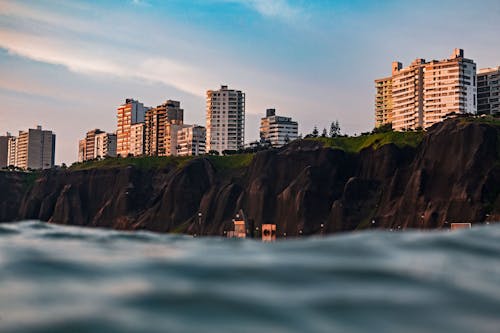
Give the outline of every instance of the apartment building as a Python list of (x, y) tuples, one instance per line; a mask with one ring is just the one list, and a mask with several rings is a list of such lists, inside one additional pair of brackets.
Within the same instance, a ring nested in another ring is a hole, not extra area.
[(245, 113), (245, 95), (242, 91), (229, 89), (227, 85), (222, 85), (219, 90), (208, 90), (206, 96), (206, 146), (208, 151), (214, 150), (220, 153), (226, 150), (237, 150), (243, 147), (244, 143)]
[(79, 141), (78, 152), (78, 162), (82, 162), (109, 157), (117, 157), (117, 135), (113, 133), (107, 133), (99, 129), (94, 129), (87, 132), (85, 138)]
[(261, 140), (269, 141), (273, 147), (281, 147), (285, 145), (289, 142), (298, 139), (298, 123), (294, 121), (289, 117), (277, 116), (275, 109), (266, 109), (266, 117), (261, 118), (260, 131), (260, 136)]
[(102, 130), (98, 129), (94, 129), (90, 131), (89, 130), (86, 134), (85, 143), (86, 144), (85, 151), (85, 161), (94, 159), (96, 158), (95, 151), (95, 147), (96, 139), (95, 141), (96, 136), (104, 133), (105, 134)]
[(476, 64), (471, 60), (465, 58), (463, 50), (455, 49), (451, 57), (447, 59), (427, 62), (423, 59), (416, 59), (407, 68), (402, 68), (402, 64), (398, 62), (392, 62), (392, 77), (375, 80), (376, 89), (375, 112), (375, 123), (377, 127), (391, 122), (394, 130), (399, 131), (421, 128), (427, 128), (443, 120), (451, 113), (477, 113), (477, 99)]
[(438, 61), (434, 60), (425, 64), (424, 73), (424, 99), (423, 128), (428, 128), (436, 123), (443, 121), (447, 115), (452, 113), (459, 114), (472, 113), (477, 114), (477, 96), (476, 65), (473, 60), (464, 58), (464, 51), (456, 48), (450, 58)]
[(8, 158), (7, 165), (10, 166), (16, 166), (17, 164), (17, 137), (13, 136), (10, 136), (8, 140)]
[(205, 154), (206, 150), (206, 131), (205, 127), (201, 126), (193, 125), (184, 125), (183, 127), (178, 129), (176, 135), (177, 136), (176, 140), (177, 156), (196, 156)]
[(117, 157), (117, 138), (116, 134), (112, 133), (100, 133), (95, 135), (94, 142), (94, 152), (93, 154), (94, 158), (101, 159), (108, 157)]
[(129, 98), (125, 100), (125, 103), (118, 107), (117, 112), (117, 129), (116, 133), (117, 137), (117, 155), (124, 157), (128, 156), (131, 151), (130, 145), (131, 129), (132, 125), (139, 123), (144, 123), (146, 111), (150, 108), (145, 107), (143, 104), (136, 100)]
[(490, 68), (480, 69), (477, 75), (477, 79), (478, 89), (477, 93), (478, 113), (485, 114), (493, 114), (500, 115), (500, 66), (495, 68)]
[(9, 158), (9, 144), (10, 138), (12, 138), (11, 134), (7, 132), (5, 136), (0, 136), (0, 168), (3, 168), (8, 166)]
[(134, 156), (140, 156), (144, 155), (145, 151), (145, 123), (138, 123), (131, 126), (130, 143), (130, 153)]
[(86, 139), (81, 139), (80, 141), (79, 139), (78, 157), (78, 162), (81, 163), (85, 161), (86, 161)]
[(170, 139), (166, 137), (167, 129), (167, 125), (183, 125), (183, 109), (180, 108), (180, 102), (171, 100), (167, 100), (166, 102), (156, 107), (151, 109), (146, 112), (145, 127), (145, 154), (151, 156), (166, 156), (167, 154), (166, 144)]
[(375, 127), (378, 127), (388, 123), (392, 123), (392, 114), (393, 110), (392, 103), (392, 77), (388, 77), (375, 80), (376, 91), (375, 102)]
[(43, 130), (41, 126), (37, 126), (37, 129), (30, 129), (27, 131), (19, 131), (19, 135), (15, 141), (15, 153), (12, 154), (12, 147), (9, 155), (15, 155), (15, 164), (13, 165), (23, 169), (48, 169), (54, 167), (55, 151), (55, 135), (51, 131)]

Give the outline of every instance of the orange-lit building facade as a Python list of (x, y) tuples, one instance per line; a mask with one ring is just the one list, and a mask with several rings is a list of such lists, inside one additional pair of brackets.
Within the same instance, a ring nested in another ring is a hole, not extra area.
[(145, 115), (148, 109), (143, 104), (136, 100), (130, 99), (126, 99), (125, 103), (118, 107), (117, 112), (117, 156), (125, 157), (134, 152), (131, 150), (131, 127), (135, 124), (145, 122)]

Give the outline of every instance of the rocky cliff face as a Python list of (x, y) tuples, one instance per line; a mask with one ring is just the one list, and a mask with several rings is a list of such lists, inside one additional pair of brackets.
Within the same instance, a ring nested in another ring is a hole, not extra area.
[(142, 229), (164, 232), (180, 232), (219, 235), (230, 228), (232, 218), (242, 208), (252, 229), (264, 223), (277, 223), (279, 235), (315, 234), (321, 231), (332, 232), (368, 228), (431, 228), (442, 227), (451, 222), (479, 222), (487, 219), (500, 221), (500, 128), (482, 123), (453, 120), (435, 126), (426, 134), (423, 142), (416, 148), (399, 148), (391, 143), (378, 149), (367, 148), (356, 154), (322, 147), (320, 143), (312, 141), (295, 142), (280, 150), (273, 150), (257, 153), (248, 167), (235, 170), (219, 170), (206, 158), (194, 159), (182, 167), (148, 170), (133, 167), (79, 171), (47, 171), (32, 183), (22, 174), (0, 173), (0, 221), (37, 219), (54, 223), (133, 230)]

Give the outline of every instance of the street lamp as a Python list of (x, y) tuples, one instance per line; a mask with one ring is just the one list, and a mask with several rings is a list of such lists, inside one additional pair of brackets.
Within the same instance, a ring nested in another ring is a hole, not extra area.
[(201, 217), (202, 219), (202, 214), (200, 211), (198, 214), (199, 233), (201, 236), (202, 234), (202, 224)]

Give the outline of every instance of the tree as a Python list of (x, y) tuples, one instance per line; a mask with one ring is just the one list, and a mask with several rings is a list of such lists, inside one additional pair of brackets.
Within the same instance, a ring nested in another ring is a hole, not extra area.
[(322, 137), (324, 138), (327, 137), (327, 132), (326, 128), (324, 128), (322, 133), (321, 136)]
[(317, 128), (315, 125), (313, 131), (311, 134), (311, 136), (315, 138), (318, 137), (318, 133), (319, 133)]
[(332, 122), (330, 128), (330, 137), (336, 137), (340, 135), (340, 126), (338, 120)]

